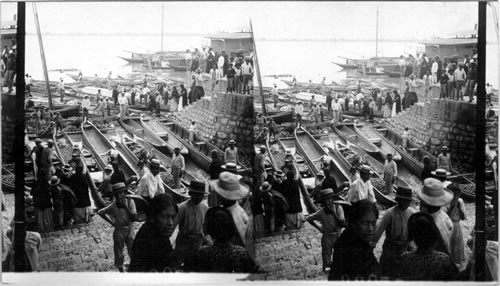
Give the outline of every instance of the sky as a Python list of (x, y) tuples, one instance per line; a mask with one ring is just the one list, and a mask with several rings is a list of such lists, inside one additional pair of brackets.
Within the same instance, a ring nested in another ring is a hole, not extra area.
[[(277, 39), (375, 39), (377, 6), (379, 10), (379, 39), (404, 40), (424, 39), (436, 36), (443, 36), (461, 30), (472, 30), (477, 22), (477, 2), (440, 2), (436, 3), (422, 2), (305, 2), (153, 2), (141, 3), (137, 2), (109, 3), (82, 2), (76, 3), (37, 3), (42, 33), (59, 34), (96, 34), (161, 34), (162, 5), (164, 13), (164, 34), (184, 34), (199, 35), (221, 31), (238, 31), (247, 26), (251, 17), (256, 38)], [(27, 34), (36, 33), (31, 4), (27, 3)], [(3, 4), (2, 19), (15, 10), (15, 4)], [(489, 33), (495, 41), (494, 27), (490, 25)]]

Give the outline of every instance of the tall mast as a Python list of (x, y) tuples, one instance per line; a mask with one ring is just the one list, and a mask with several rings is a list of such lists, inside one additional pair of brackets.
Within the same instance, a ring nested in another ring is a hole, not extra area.
[(44, 74), (45, 81), (48, 98), (49, 107), (52, 111), (53, 109), (52, 97), (51, 94), (49, 80), (47, 69), (43, 44), (41, 33), (37, 10), (35, 1), (34, 3), (33, 1), (32, 6), (34, 15), (35, 23), (37, 30), (38, 39), (39, 43), (41, 57)]
[(379, 12), (379, 8), (377, 5), (376, 20), (376, 50), (375, 57), (378, 57), (378, 20)]
[(267, 113), (263, 91), (262, 83), (259, 65), (258, 66), (258, 61), (256, 45), (253, 30), (251, 19), (250, 20), (250, 30), (252, 38), (253, 44), (254, 53), (255, 61), (254, 60), (255, 69), (257, 73), (257, 78), (259, 86), (259, 91), (261, 96), (262, 104), (262, 114), (267, 117)]
[(161, 51), (163, 51), (163, 36), (164, 30), (163, 32), (164, 24), (164, 4), (162, 4), (162, 17), (161, 32)]

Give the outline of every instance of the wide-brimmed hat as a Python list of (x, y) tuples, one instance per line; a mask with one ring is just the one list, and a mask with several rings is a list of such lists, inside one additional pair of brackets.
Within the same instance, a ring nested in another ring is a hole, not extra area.
[(275, 173), (275, 176), (279, 177), (283, 177), (284, 175), (283, 171), (279, 170), (278, 169)]
[(316, 177), (325, 177), (325, 175), (323, 171), (321, 169), (316, 175)]
[(150, 163), (151, 168), (152, 167), (155, 167), (160, 168), (161, 164), (161, 162), (157, 159), (152, 159)]
[(445, 169), (436, 169), (435, 171), (431, 171), (431, 173), (434, 177), (439, 178), (445, 178), (450, 175), (451, 175), (451, 172), (446, 171)]
[(40, 143), (43, 141), (39, 138), (36, 138), (35, 141), (35, 143)]
[(412, 201), (412, 189), (404, 186), (395, 186), (396, 192), (396, 199), (403, 199), (407, 200)]
[(259, 189), (264, 192), (269, 191), (270, 191), (272, 187), (270, 183), (266, 181), (260, 186), (260, 188)]
[(72, 157), (78, 157), (81, 155), (79, 153), (75, 152), (73, 152), (72, 155)]
[(442, 150), (448, 150), (450, 149), (446, 146), (442, 146), (441, 149)]
[(114, 194), (128, 190), (127, 189), (127, 188), (125, 184), (126, 183), (120, 182), (118, 183), (116, 183), (112, 185), (112, 190), (113, 194)]
[(241, 176), (228, 172), (222, 172), (220, 175), (218, 180), (214, 180), (210, 181), (210, 184), (219, 195), (228, 200), (239, 200), (244, 198), (248, 196), (249, 192), (249, 188), (246, 184), (240, 183)]
[(373, 172), (371, 168), (372, 167), (370, 167), (367, 165), (362, 165), (359, 170), (360, 173), (364, 173), (373, 174)]
[(231, 139), (228, 144), (230, 145), (235, 144), (236, 144), (236, 141), (232, 139)]
[(50, 186), (55, 186), (59, 185), (60, 181), (60, 179), (56, 176), (52, 176), (49, 182), (48, 182)]
[(442, 182), (434, 178), (428, 178), (423, 181), (423, 186), (417, 193), (419, 199), (428, 205), (438, 207), (448, 205), (452, 200), (454, 196), (452, 192), (444, 188)]
[(341, 202), (344, 201), (344, 197), (343, 199), (339, 194), (334, 193), (333, 189), (329, 188), (325, 189), (319, 191), (321, 192), (319, 193), (321, 201), (331, 197), (333, 198), (335, 203)]
[(227, 171), (231, 172), (235, 172), (238, 171), (239, 167), (241, 167), (236, 164), (237, 163), (231, 162), (229, 162), (225, 164), (220, 167)]
[(189, 192), (192, 192), (201, 194), (205, 194), (205, 182), (203, 182), (194, 180), (190, 182), (189, 188)]
[(113, 171), (113, 168), (111, 164), (107, 164), (104, 169), (105, 171), (109, 170), (107, 171)]
[(71, 165), (67, 164), (65, 164), (62, 168), (63, 171), (71, 171), (72, 169)]
[(262, 150), (264, 149), (265, 151), (266, 147), (265, 145), (260, 145), (259, 149)]

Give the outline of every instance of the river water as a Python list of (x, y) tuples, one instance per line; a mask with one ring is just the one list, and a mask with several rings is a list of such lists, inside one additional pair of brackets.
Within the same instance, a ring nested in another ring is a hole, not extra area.
[[(306, 81), (320, 82), (324, 76), (328, 83), (332, 80), (345, 78), (347, 74), (331, 61), (342, 63), (346, 62), (338, 56), (361, 58), (368, 58), (375, 55), (375, 41), (336, 41), (330, 40), (320, 41), (316, 40), (310, 41), (286, 41), (262, 40), (256, 39), (258, 57), (262, 75), (277, 74), (294, 74), (298, 81)], [(43, 35), (43, 41), (48, 69), (73, 68), (80, 69), (86, 77), (96, 75), (103, 77), (107, 76), (111, 70), (112, 75), (125, 75), (132, 72), (133, 67), (117, 56), (131, 57), (125, 50), (139, 52), (159, 50), (161, 40), (160, 37), (147, 35), (143, 36), (110, 35)], [(37, 36), (29, 33), (26, 37), (26, 72), (31, 74), (35, 79), (43, 79), (42, 67), (39, 46)], [(174, 51), (198, 48), (207, 41), (201, 37), (187, 36), (166, 36), (164, 40), (165, 49)], [(418, 42), (379, 42), (379, 56), (397, 56), (410, 53), (414, 55)], [(498, 87), (498, 44), (487, 46), (487, 81)], [(170, 70), (164, 73), (172, 73)]]

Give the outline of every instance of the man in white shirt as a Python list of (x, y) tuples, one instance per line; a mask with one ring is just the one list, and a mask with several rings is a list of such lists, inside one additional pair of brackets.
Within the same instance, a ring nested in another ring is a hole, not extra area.
[(26, 90), (28, 93), (28, 95), (31, 95), (31, 91), (32, 81), (33, 83), (32, 77), (28, 74), (25, 75), (25, 80)]
[(392, 194), (393, 190), (393, 185), (396, 179), (397, 179), (398, 173), (396, 162), (392, 160), (394, 156), (390, 153), (388, 153), (387, 156), (387, 160), (385, 161), (384, 168), (384, 178), (386, 190), (386, 194)]
[(164, 190), (163, 181), (159, 175), (161, 162), (157, 159), (153, 159), (150, 164), (150, 171), (145, 170), (144, 174), (140, 179), (136, 192), (136, 194), (142, 197), (149, 202), (157, 195), (165, 192)]
[(456, 69), (454, 73), (455, 77), (456, 85), (456, 100), (463, 100), (463, 89), (465, 85), (465, 82), (467, 78), (465, 70), (463, 68), (463, 63), (459, 63), (458, 65), (458, 69)]
[(146, 86), (148, 85), (145, 85), (142, 90), (142, 94), (140, 98), (140, 104), (142, 104), (142, 101), (144, 98), (146, 106), (147, 106), (148, 97), (150, 92), (150, 89)]
[(245, 59), (245, 63), (242, 64), (241, 67), (242, 72), (243, 76), (243, 94), (248, 93), (246, 94), (250, 94), (250, 90), (249, 83), (251, 80), (253, 76), (253, 69), (250, 63), (250, 61), (249, 57), (246, 57)]
[(431, 68), (431, 73), (433, 78), (433, 82), (431, 83), (436, 83), (437, 81), (437, 75), (439, 64), (438, 66), (437, 57), (433, 62)]
[(180, 154), (180, 147), (175, 147), (174, 152), (171, 169), (171, 173), (173, 177), (174, 183), (174, 188), (178, 189), (182, 187), (181, 180), (185, 171), (185, 162), (184, 158), (182, 154)]
[(127, 114), (128, 108), (128, 102), (127, 98), (126, 98), (124, 93), (121, 93), (118, 100), (120, 111), (120, 119), (124, 119)]
[(85, 95), (84, 99), (82, 101), (82, 107), (83, 121), (86, 122), (88, 118), (88, 114), (90, 109), (90, 103), (89, 96), (87, 95)]
[(296, 106), (295, 105), (296, 123), (296, 128), (299, 128), (301, 126), (302, 122), (302, 118), (304, 110), (303, 104), (300, 100)]
[(58, 87), (60, 94), (60, 103), (63, 103), (65, 90), (64, 82), (62, 78), (61, 77)]
[(366, 165), (362, 165), (360, 169), (360, 179), (358, 179), (352, 183), (346, 197), (346, 201), (352, 203), (356, 202), (360, 200), (367, 199), (374, 203), (376, 202), (376, 200), (373, 189), (370, 179), (371, 172), (372, 172), (370, 167)]
[(363, 98), (364, 98), (364, 96), (361, 92), (356, 95), (356, 99), (354, 107), (354, 109), (356, 109), (356, 105), (358, 105), (358, 110), (361, 111)]
[(339, 123), (340, 117), (340, 113), (342, 109), (342, 107), (338, 101), (338, 98), (335, 98), (333, 104), (332, 102), (332, 106), (333, 118), (331, 122), (335, 125)]

